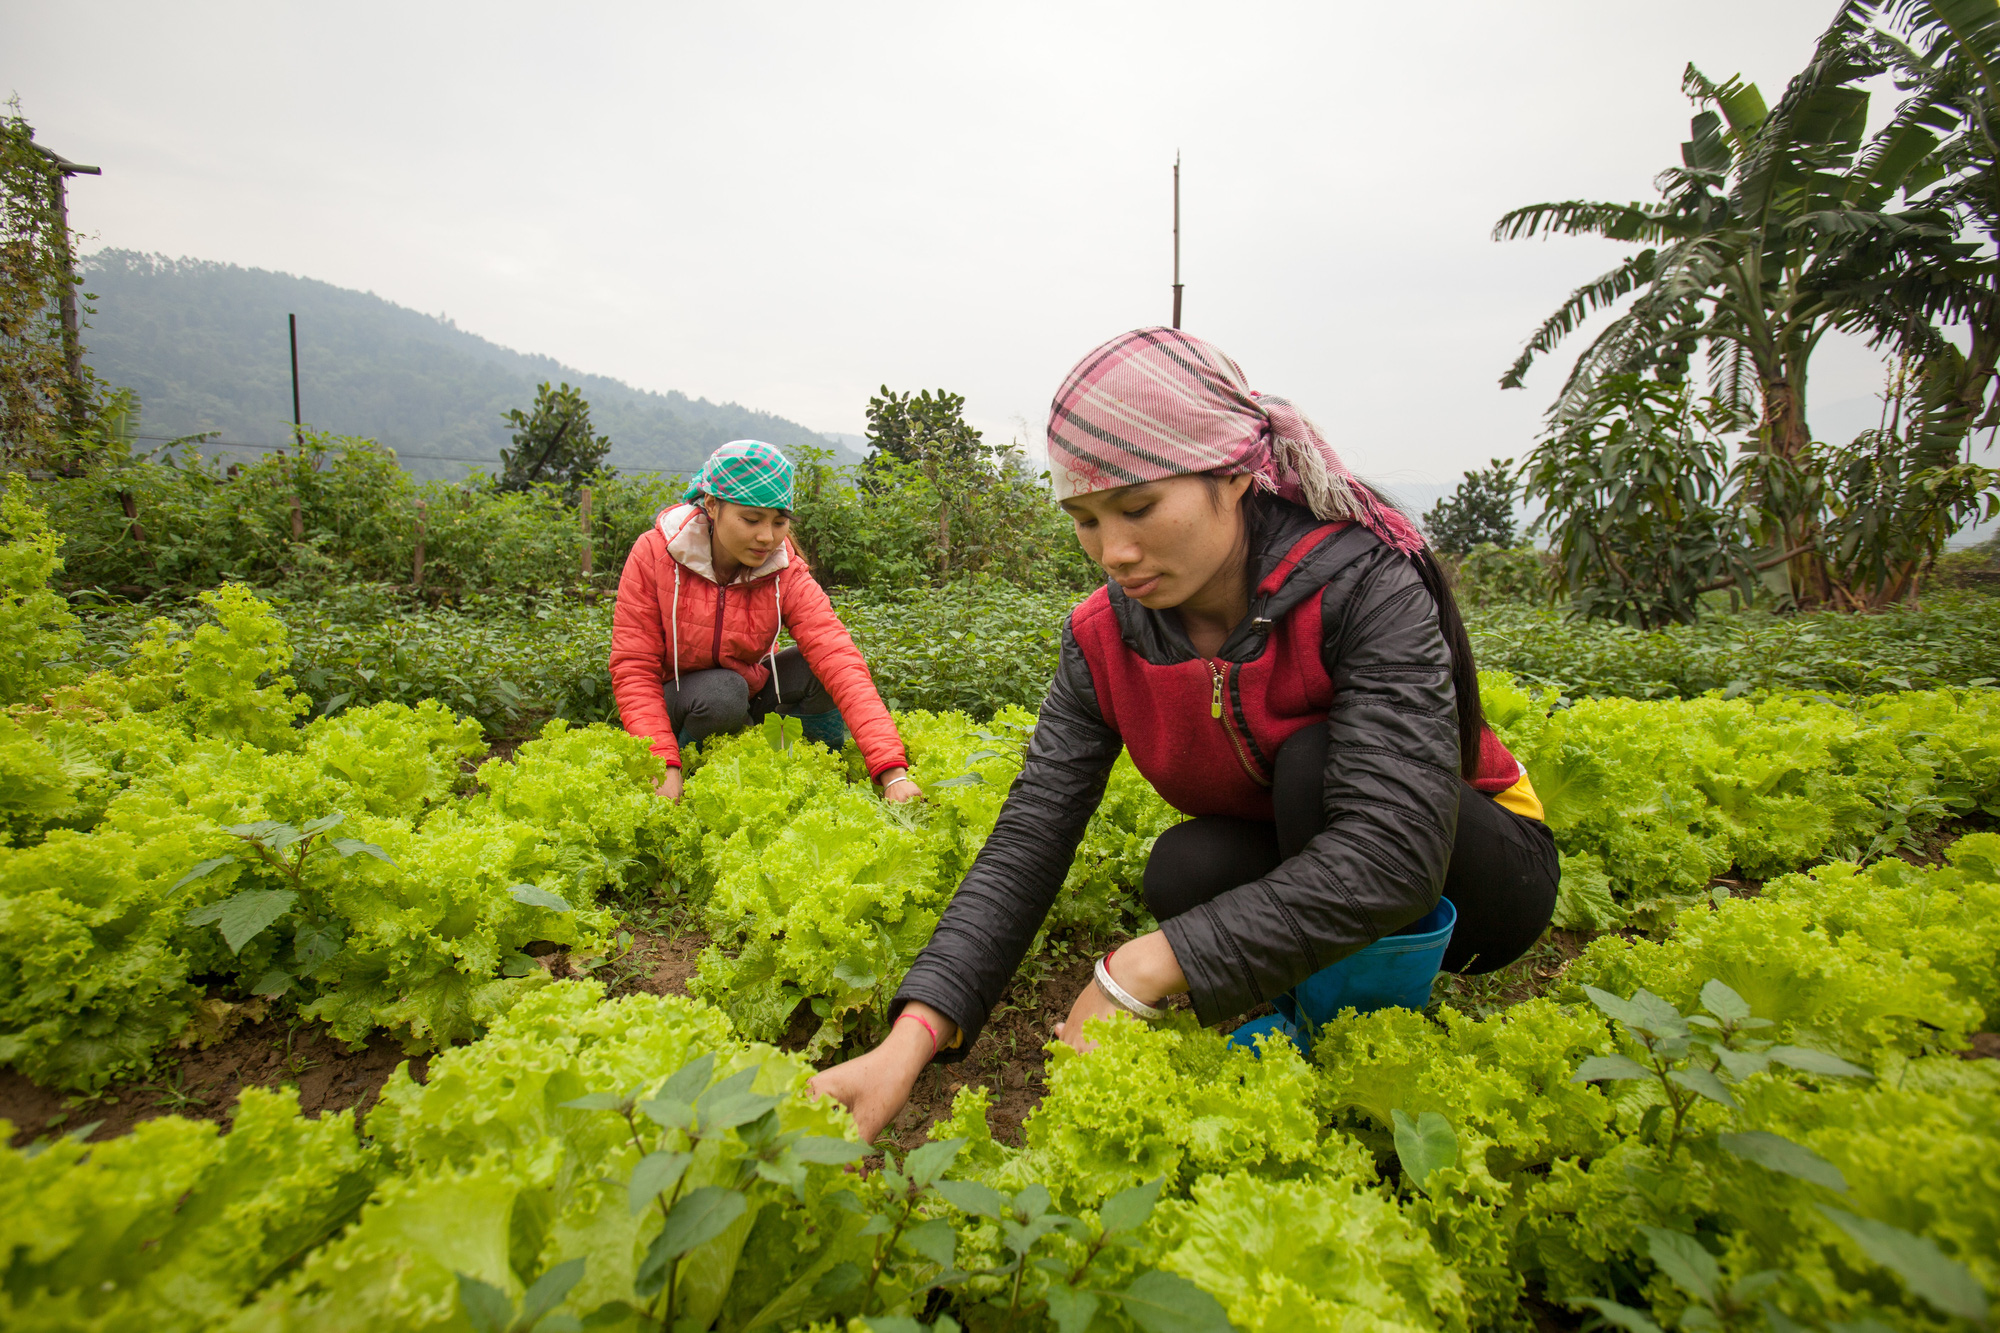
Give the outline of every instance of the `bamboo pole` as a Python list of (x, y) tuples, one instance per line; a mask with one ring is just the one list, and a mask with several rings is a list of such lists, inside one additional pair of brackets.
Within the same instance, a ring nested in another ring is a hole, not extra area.
[(1177, 151), (1173, 172), (1173, 240), (1172, 327), (1177, 330), (1181, 327), (1183, 286), (1180, 276), (1180, 155)]
[(591, 527), (592, 488), (585, 487), (581, 490), (579, 510), (582, 537), (581, 570), (583, 579), (587, 581), (591, 577), (593, 552), (592, 548)]
[(297, 495), (293, 494), (289, 499), (292, 540), (296, 543), (303, 541), (303, 522), (301, 505)]

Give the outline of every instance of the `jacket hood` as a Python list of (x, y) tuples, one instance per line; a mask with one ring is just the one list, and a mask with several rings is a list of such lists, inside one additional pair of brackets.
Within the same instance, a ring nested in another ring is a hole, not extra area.
[[(710, 530), (702, 507), (692, 503), (683, 503), (663, 511), (656, 520), (656, 526), (666, 541), (668, 553), (678, 564), (713, 583), (721, 583), (715, 572)], [(794, 558), (789, 537), (758, 567), (739, 570), (733, 584), (744, 584), (777, 574), (789, 566)]]
[[(1225, 661), (1245, 661), (1260, 655), (1269, 627), (1325, 586), (1354, 561), (1388, 548), (1376, 535), (1356, 524), (1323, 521), (1301, 506), (1269, 496), (1260, 498), (1251, 514), (1251, 565), (1255, 579), (1249, 614), (1230, 634), (1217, 655)], [(1153, 611), (1126, 596), (1116, 582), (1109, 582), (1107, 590), (1125, 645), (1148, 661), (1165, 664), (1198, 658), (1177, 617)], [(1295, 549), (1319, 529), (1329, 529), (1322, 538), (1302, 551)]]

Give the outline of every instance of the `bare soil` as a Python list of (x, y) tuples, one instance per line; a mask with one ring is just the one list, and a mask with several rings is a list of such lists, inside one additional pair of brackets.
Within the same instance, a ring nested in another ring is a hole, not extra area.
[(323, 1029), (268, 1020), (245, 1024), (206, 1049), (171, 1052), (159, 1062), (152, 1079), (115, 1086), (94, 1097), (72, 1097), (46, 1090), (14, 1072), (0, 1072), (0, 1118), (13, 1123), (12, 1145), (18, 1147), (46, 1135), (71, 1133), (90, 1125), (89, 1141), (101, 1141), (126, 1133), (142, 1120), (168, 1114), (228, 1124), (243, 1087), (297, 1087), (302, 1110), (312, 1116), (347, 1110), (365, 1114), (396, 1067), (408, 1058), (414, 1078), (423, 1081), (428, 1057), (407, 1057), (396, 1042), (378, 1037), (353, 1053)]

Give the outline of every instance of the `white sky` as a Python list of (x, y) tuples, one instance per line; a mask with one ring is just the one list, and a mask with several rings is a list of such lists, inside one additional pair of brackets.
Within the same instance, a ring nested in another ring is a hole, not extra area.
[[(1292, 396), (1376, 480), (1438, 481), (1527, 446), (1562, 369), (1550, 363), (1519, 393), (1495, 387), (1526, 333), (1575, 285), (1609, 265), (1619, 248), (1584, 239), (1495, 245), (1487, 233), (1506, 208), (1554, 197), (1652, 198), (1651, 176), (1674, 161), (1692, 109), (1678, 91), (1683, 64), (1754, 78), (1772, 100), (1804, 61), (1835, 0), (1525, 0), (1427, 5), (1103, 3), (916, 4), (356, 3), (329, 5), (0, 0), (0, 93), (17, 92), (43, 143), (106, 172), (72, 186), (72, 218), (105, 245), (296, 272), (442, 314), (495, 341), (646, 387), (735, 400), (826, 430), (857, 433), (876, 385), (962, 391), (975, 425), (1037, 443), (1049, 396), (1068, 365), (1106, 336), (1168, 317), (1170, 165), (1183, 152), (1185, 325), (1239, 359), (1257, 388)], [(1878, 370), (1858, 349), (1830, 345), (1815, 362), (1813, 421), (1823, 437), (1872, 421)]]

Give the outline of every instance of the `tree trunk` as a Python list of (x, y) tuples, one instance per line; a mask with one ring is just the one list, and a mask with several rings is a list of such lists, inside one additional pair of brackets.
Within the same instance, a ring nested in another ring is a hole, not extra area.
[[(1757, 434), (1764, 452), (1777, 459), (1805, 483), (1812, 437), (1805, 417), (1802, 393), (1790, 377), (1780, 376), (1761, 383), (1762, 415)], [(1788, 564), (1788, 577), (1794, 600), (1803, 609), (1824, 605), (1829, 593), (1824, 556), (1816, 549), (1819, 532), (1813, 506), (1799, 504), (1796, 497), (1786, 503), (1791, 512), (1776, 512), (1780, 522), (1780, 548), (1801, 551)]]

